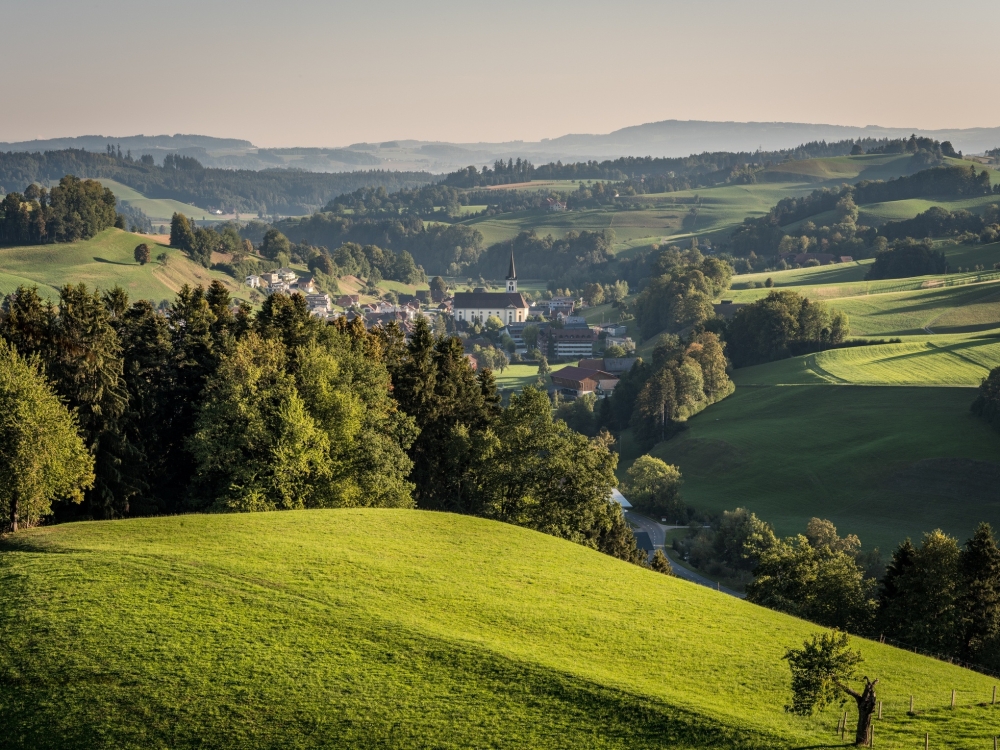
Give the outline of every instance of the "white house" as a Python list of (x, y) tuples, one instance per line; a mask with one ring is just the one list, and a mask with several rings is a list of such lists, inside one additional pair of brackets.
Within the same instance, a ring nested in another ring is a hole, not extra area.
[(526, 321), (528, 315), (529, 305), (522, 294), (517, 291), (517, 281), (512, 251), (507, 280), (506, 292), (487, 292), (483, 291), (459, 292), (454, 295), (452, 313), (456, 321), (462, 321), (470, 323), (477, 322), (483, 323), (491, 316), (495, 316), (506, 324)]

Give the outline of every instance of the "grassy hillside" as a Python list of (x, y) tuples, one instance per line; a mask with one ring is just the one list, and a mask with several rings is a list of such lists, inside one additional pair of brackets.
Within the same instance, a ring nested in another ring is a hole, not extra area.
[(968, 411), (976, 391), (968, 388), (829, 386), (754, 387), (741, 384), (730, 397), (688, 420), (689, 430), (655, 447), (650, 453), (679, 466), (684, 476), (683, 498), (696, 508), (718, 511), (744, 505), (772, 523), (781, 535), (801, 532), (810, 517), (830, 518), (844, 533), (857, 533), (865, 544), (891, 549), (907, 536), (916, 537), (938, 527), (965, 539), (980, 520), (1000, 525), (1000, 499), (994, 490), (1000, 477), (1000, 435)]
[[(54, 299), (62, 285), (82, 283), (107, 290), (117, 284), (128, 291), (132, 299), (171, 300), (184, 283), (206, 285), (217, 279), (223, 281), (235, 295), (245, 294), (247, 290), (239, 292), (232, 278), (219, 272), (209, 270), (191, 261), (182, 252), (157, 243), (149, 236), (137, 235), (110, 228), (90, 240), (72, 243), (0, 248), (0, 294), (8, 294), (21, 285), (38, 286), (40, 294)], [(154, 262), (142, 266), (135, 262), (133, 254), (135, 246), (143, 242), (150, 244), (153, 258), (166, 251), (168, 257), (167, 266)]]
[[(541, 235), (563, 236), (569, 231), (590, 231), (615, 230), (615, 250), (624, 252), (668, 240), (681, 241), (692, 236), (723, 239), (746, 218), (762, 216), (782, 198), (805, 195), (819, 187), (835, 187), (865, 179), (889, 180), (912, 172), (911, 155), (869, 155), (792, 161), (765, 169), (762, 182), (749, 185), (731, 185), (632, 197), (628, 207), (580, 209), (559, 213), (542, 210), (525, 211), (489, 217), (475, 217), (460, 221), (481, 231), (487, 245), (513, 238), (521, 231), (532, 230)], [(996, 201), (993, 196), (962, 201), (901, 201), (862, 207), (862, 220), (880, 224), (889, 219), (911, 218), (932, 205), (944, 205), (950, 209), (964, 208), (977, 211)], [(536, 181), (513, 186), (502, 186), (495, 189), (574, 191), (579, 184), (572, 181)], [(946, 160), (950, 163), (963, 163), (956, 160)]]
[(102, 178), (98, 180), (106, 187), (111, 189), (118, 199), (130, 205), (143, 211), (150, 219), (154, 225), (169, 224), (173, 213), (181, 213), (202, 222), (212, 222), (221, 221), (228, 217), (215, 216), (202, 208), (170, 199), (156, 199), (148, 198), (136, 190), (123, 184), (107, 178)]
[[(695, 585), (662, 576), (542, 534), (469, 517), (409, 511), (337, 510), (218, 516), (196, 516), (68, 525), (23, 532), (6, 541), (0, 560), (0, 675), (0, 734), (10, 748), (128, 747), (577, 748), (763, 748), (840, 746), (834, 734), (839, 707), (805, 720), (784, 713), (790, 676), (781, 654), (818, 628)], [(996, 709), (977, 705), (989, 699), (992, 680), (941, 662), (861, 640), (867, 674), (877, 675), (884, 709), (875, 734), (880, 747), (914, 747), (928, 730), (936, 747), (984, 746), (995, 730)], [(959, 709), (947, 710), (951, 689), (958, 689)], [(911, 693), (919, 714), (905, 716)]]
[(844, 384), (867, 385), (930, 385), (977, 386), (990, 370), (1000, 365), (1000, 338), (994, 333), (988, 337), (941, 336), (913, 337), (902, 343), (837, 349), (737, 370), (733, 379), (740, 385)]

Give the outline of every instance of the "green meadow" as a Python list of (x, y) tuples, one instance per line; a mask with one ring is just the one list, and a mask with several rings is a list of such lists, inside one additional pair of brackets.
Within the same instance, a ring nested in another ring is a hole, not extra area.
[(173, 213), (180, 213), (201, 222), (216, 222), (224, 219), (213, 215), (205, 209), (192, 205), (170, 199), (159, 199), (147, 198), (143, 194), (128, 186), (113, 180), (102, 178), (98, 180), (106, 187), (111, 189), (117, 198), (123, 202), (143, 211), (156, 227), (162, 224), (169, 226)]
[(901, 343), (837, 349), (740, 369), (734, 372), (733, 378), (737, 385), (799, 385), (822, 384), (849, 385), (893, 385), (978, 386), (994, 367), (1000, 366), (1000, 334), (994, 333), (986, 337), (942, 336), (912, 337)]
[[(615, 250), (625, 252), (665, 241), (682, 241), (693, 236), (722, 239), (746, 218), (762, 216), (782, 198), (805, 195), (820, 187), (835, 187), (865, 179), (888, 180), (911, 172), (910, 155), (864, 155), (793, 161), (767, 168), (758, 184), (732, 185), (636, 196), (625, 206), (573, 210), (565, 212), (534, 210), (489, 217), (473, 217), (459, 222), (479, 229), (487, 245), (514, 238), (519, 232), (532, 230), (541, 235), (563, 236), (570, 231), (601, 231), (609, 229), (615, 231)], [(861, 220), (879, 224), (889, 220), (910, 218), (934, 205), (978, 211), (997, 201), (994, 195), (958, 201), (913, 200), (874, 204), (862, 207)], [(574, 181), (536, 181), (519, 186), (515, 189), (573, 191), (579, 186)], [(832, 214), (813, 217), (821, 225), (825, 218), (832, 219)], [(969, 164), (958, 160), (947, 159), (948, 164)], [(1000, 181), (1000, 173), (992, 173), (994, 182)]]
[[(843, 746), (835, 732), (839, 705), (804, 719), (782, 710), (790, 698), (788, 667), (781, 655), (821, 629), (803, 621), (528, 530), (472, 517), (419, 511), (346, 509), (227, 515), (195, 515), (42, 527), (6, 538), (0, 556), (0, 734), (9, 748), (258, 748), (291, 747), (414, 748), (790, 748)], [(995, 680), (954, 666), (877, 643), (853, 639), (865, 658), (864, 673), (878, 677), (884, 717), (874, 727), (880, 748), (915, 748), (928, 731), (936, 748), (986, 747), (995, 730), (998, 708), (987, 706)], [(956, 710), (948, 709), (952, 689), (959, 691)], [(913, 694), (917, 714), (906, 715)]]
[(679, 466), (684, 477), (683, 498), (695, 508), (716, 512), (741, 506), (751, 509), (785, 535), (802, 532), (811, 516), (830, 518), (842, 532), (858, 534), (866, 547), (877, 546), (888, 552), (907, 536), (919, 538), (923, 533), (939, 527), (965, 540), (980, 520), (1000, 525), (1000, 499), (994, 490), (1000, 475), (1000, 435), (968, 410), (976, 392), (973, 388), (832, 386), (827, 384), (759, 387), (742, 384), (728, 398), (690, 419), (686, 431), (652, 449), (651, 454)]
[[(55, 300), (60, 288), (66, 284), (82, 283), (105, 290), (119, 284), (133, 299), (172, 300), (183, 284), (206, 285), (217, 279), (226, 284), (234, 294), (240, 294), (233, 279), (220, 272), (207, 269), (193, 262), (180, 251), (155, 242), (151, 237), (133, 234), (116, 229), (108, 229), (89, 240), (71, 243), (0, 248), (0, 295), (12, 293), (18, 286), (38, 286), (40, 294)], [(134, 259), (134, 249), (140, 242), (150, 245), (152, 258), (166, 252), (168, 259), (165, 266), (154, 260), (142, 267)]]
[[(498, 387), (509, 390), (519, 390), (530, 385), (534, 385), (537, 380), (538, 364), (511, 364), (502, 372), (494, 373)], [(570, 363), (551, 363), (550, 371), (555, 372), (566, 366)]]

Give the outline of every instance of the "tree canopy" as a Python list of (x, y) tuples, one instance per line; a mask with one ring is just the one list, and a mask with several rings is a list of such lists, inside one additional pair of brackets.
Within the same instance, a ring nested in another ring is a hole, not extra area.
[(93, 458), (88, 452), (80, 435), (76, 418), (65, 407), (40, 371), (38, 359), (26, 360), (9, 344), (0, 338), (0, 527), (16, 531), (21, 526), (33, 526), (49, 514), (53, 500), (64, 499), (79, 503), (83, 498), (83, 491), (93, 484)]

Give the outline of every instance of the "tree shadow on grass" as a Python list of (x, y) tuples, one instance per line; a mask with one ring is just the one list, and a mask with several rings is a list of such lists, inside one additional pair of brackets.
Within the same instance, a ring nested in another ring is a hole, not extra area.
[(141, 264), (133, 262), (134, 263), (115, 261), (111, 260), (102, 258), (94, 255), (93, 260), (96, 262), (131, 267), (138, 266)]

